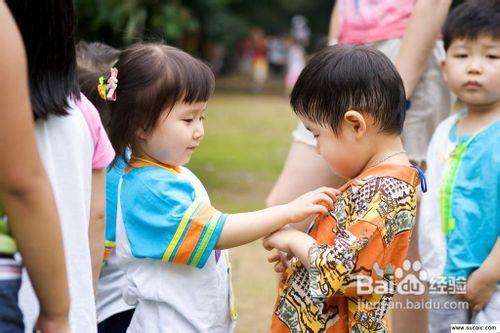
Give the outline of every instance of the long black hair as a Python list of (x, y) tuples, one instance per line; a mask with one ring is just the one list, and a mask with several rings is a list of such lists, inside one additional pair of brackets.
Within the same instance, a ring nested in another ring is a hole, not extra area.
[(28, 59), (29, 81), (32, 109), (35, 119), (45, 119), (50, 115), (63, 116), (67, 114), (68, 98), (73, 97), (79, 99), (80, 90), (79, 90), (74, 41), (74, 28), (75, 22), (73, 4), (72, 0), (45, 0), (41, 1), (21, 0), (7, 0), (6, 2), (12, 13), (22, 34)]

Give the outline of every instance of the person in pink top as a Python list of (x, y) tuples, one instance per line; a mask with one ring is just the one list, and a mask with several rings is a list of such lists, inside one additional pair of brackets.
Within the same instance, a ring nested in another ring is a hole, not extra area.
[(335, 10), (339, 11), (338, 23), (334, 22), (332, 29), (334, 33), (338, 29), (337, 37), (330, 33), (330, 38), (337, 38), (340, 43), (345, 44), (363, 44), (397, 38), (401, 38), (404, 34), (413, 9), (415, 5), (416, 0), (369, 1), (357, 0), (338, 0), (336, 6)]
[(114, 151), (104, 128), (98, 111), (85, 95), (80, 94), (80, 100), (76, 100), (76, 104), (81, 111), (89, 128), (90, 133), (94, 147), (94, 153), (92, 159), (92, 169), (102, 169), (107, 167), (114, 158)]
[(92, 270), (92, 279), (94, 292), (96, 292), (99, 275), (104, 255), (104, 242), (106, 190), (106, 168), (114, 158), (115, 154), (110, 141), (104, 128), (101, 120), (100, 115), (95, 107), (82, 92), (79, 100), (75, 100), (75, 104), (80, 110), (88, 126), (93, 146), (92, 165), (92, 189), (90, 211), (89, 240)]
[[(442, 25), (451, 5), (452, 0), (336, 0), (332, 13), (329, 32), (329, 44), (346, 44), (367, 45), (380, 50), (394, 62), (403, 80), (407, 102), (407, 111), (402, 136), (404, 147), (411, 161), (425, 170), (426, 151), (434, 130), (439, 123), (450, 114), (453, 103), (453, 99), (440, 71), (440, 64), (445, 55), (439, 34)], [(316, 152), (316, 142), (313, 135), (300, 123), (293, 133), (294, 139), (281, 174), (267, 199), (268, 206), (286, 202), (311, 189), (321, 186), (339, 187), (345, 181), (333, 173), (326, 162)], [(393, 332), (399, 332), (404, 328), (406, 333), (420, 331), (426, 327), (424, 311), (397, 310), (394, 316), (399, 319), (393, 323)], [(414, 261), (418, 259), (417, 241), (413, 241), (410, 245), (408, 259)], [(300, 226), (303, 230), (307, 229), (310, 221), (306, 221)], [(422, 324), (413, 325), (416, 321)], [(418, 238), (415, 232), (414, 239)]]

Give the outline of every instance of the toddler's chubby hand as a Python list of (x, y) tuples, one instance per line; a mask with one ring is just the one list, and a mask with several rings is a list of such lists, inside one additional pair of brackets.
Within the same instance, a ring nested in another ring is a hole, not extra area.
[[(287, 226), (271, 234), (263, 239), (263, 245), (265, 249), (270, 250), (275, 249), (284, 253), (279, 255), (287, 258), (288, 260), (295, 256), (307, 269), (309, 266), (308, 258), (310, 249), (317, 241), (308, 234), (288, 226)], [(274, 269), (278, 272), (284, 271), (286, 268), (283, 263), (284, 258), (279, 258), (278, 259), (278, 254), (274, 253), (267, 259), (271, 262), (277, 262)]]
[(333, 209), (337, 196), (341, 193), (339, 190), (327, 187), (320, 187), (320, 188), (306, 193), (285, 205), (289, 216), (289, 223), (296, 223), (301, 222), (311, 215), (320, 214), (327, 215), (329, 210)]
[(267, 259), (269, 263), (274, 263), (274, 268), (275, 272), (279, 273), (283, 273), (289, 266), (289, 262), (290, 256), (278, 250), (274, 250), (268, 257)]
[(289, 258), (293, 257), (294, 255), (291, 250), (290, 246), (295, 242), (299, 241), (304, 237), (310, 238), (310, 236), (298, 230), (291, 227), (285, 227), (271, 234), (263, 239), (263, 246), (266, 250), (270, 250), (275, 249), (284, 253)]
[(461, 297), (460, 298), (468, 302), (472, 310), (477, 312), (483, 309), (488, 303), (491, 297), (496, 290), (497, 284), (496, 279), (492, 277), (486, 272), (479, 268), (472, 273), (469, 277), (467, 281), (466, 290), (466, 294)]

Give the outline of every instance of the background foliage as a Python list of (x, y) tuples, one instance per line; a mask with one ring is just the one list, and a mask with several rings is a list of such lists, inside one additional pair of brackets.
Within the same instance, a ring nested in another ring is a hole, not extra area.
[(235, 47), (238, 40), (245, 36), (252, 27), (259, 27), (269, 34), (287, 33), (290, 28), (290, 18), (297, 14), (302, 14), (307, 17), (314, 37), (327, 33), (329, 17), (334, 0), (182, 0), (75, 0), (78, 20), (78, 32), (81, 39), (102, 41), (117, 47), (129, 44), (137, 39), (163, 39), (168, 43), (199, 55), (205, 55), (208, 43), (221, 44), (229, 48)]
[[(101, 41), (116, 47), (121, 47), (138, 40), (163, 40), (170, 44), (181, 48), (197, 56), (209, 59), (214, 46), (223, 47), (228, 57), (233, 57), (237, 54), (238, 43), (253, 27), (259, 27), (268, 34), (277, 35), (289, 33), (291, 19), (294, 15), (301, 14), (307, 17), (312, 32), (310, 49), (315, 49), (327, 32), (330, 14), (335, 0), (75, 0), (78, 22), (78, 38), (90, 41)], [(463, 0), (453, 0), (454, 6)]]

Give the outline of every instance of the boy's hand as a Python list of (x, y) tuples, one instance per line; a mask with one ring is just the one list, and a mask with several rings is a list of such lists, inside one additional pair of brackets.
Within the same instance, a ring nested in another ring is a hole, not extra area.
[(286, 253), (287, 256), (293, 256), (293, 253), (291, 253), (290, 245), (294, 240), (297, 233), (303, 233), (299, 231), (290, 227), (285, 227), (268, 236), (263, 239), (263, 246), (266, 250), (270, 250), (275, 249), (282, 252)]
[(286, 253), (288, 258), (295, 256), (307, 269), (309, 266), (309, 250), (316, 242), (314, 238), (305, 233), (290, 227), (286, 227), (275, 232), (267, 237), (263, 241), (263, 246), (268, 250), (276, 249)]
[(477, 312), (481, 310), (486, 306), (494, 292), (496, 291), (496, 279), (492, 277), (480, 268), (472, 273), (469, 277), (467, 281), (466, 289), (466, 293), (462, 298), (468, 302), (472, 310)]
[(327, 215), (329, 210), (333, 209), (337, 196), (341, 193), (339, 190), (327, 187), (322, 187), (312, 191), (308, 192), (287, 204), (285, 206), (289, 215), (289, 219), (288, 223), (294, 223), (301, 222), (311, 215), (320, 214)]
[(269, 255), (267, 259), (269, 263), (275, 263), (274, 268), (275, 272), (279, 273), (283, 273), (289, 266), (289, 261), (291, 258), (291, 256), (283, 253), (278, 250), (275, 250), (274, 252)]

